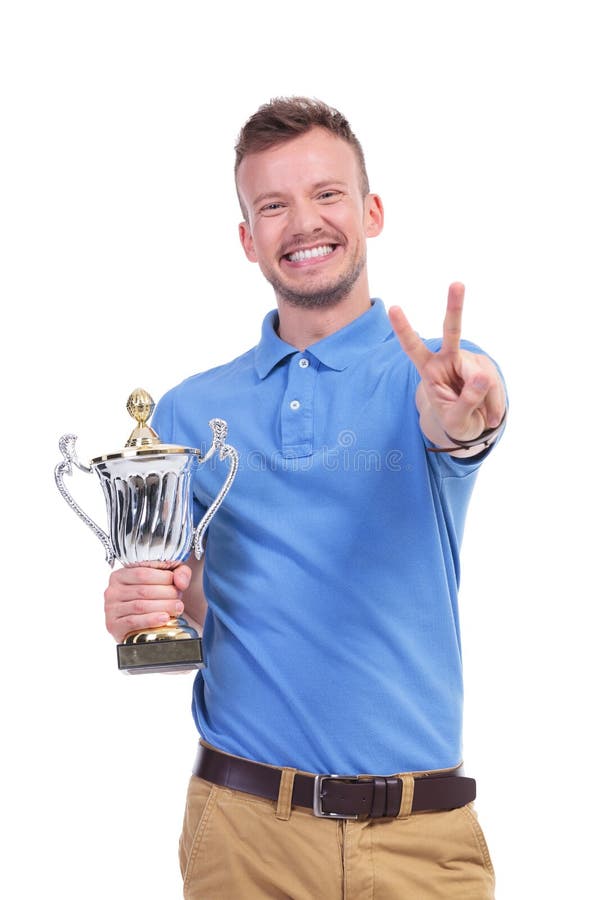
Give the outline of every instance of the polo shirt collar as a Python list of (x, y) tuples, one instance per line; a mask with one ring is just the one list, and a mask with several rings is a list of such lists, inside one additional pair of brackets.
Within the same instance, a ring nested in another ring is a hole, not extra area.
[[(370, 309), (344, 327), (307, 348), (312, 355), (327, 367), (341, 372), (357, 357), (386, 339), (393, 332), (382, 300), (374, 299)], [(263, 322), (261, 339), (255, 350), (255, 366), (260, 379), (264, 379), (276, 365), (288, 356), (298, 352), (297, 348), (280, 339), (276, 332), (278, 324), (278, 311), (273, 309), (265, 318)]]

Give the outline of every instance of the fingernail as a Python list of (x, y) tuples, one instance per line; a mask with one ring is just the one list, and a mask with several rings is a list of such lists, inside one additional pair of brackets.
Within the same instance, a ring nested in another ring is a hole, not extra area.
[(184, 606), (183, 602), (177, 602), (175, 606), (175, 612), (180, 613), (184, 610)]

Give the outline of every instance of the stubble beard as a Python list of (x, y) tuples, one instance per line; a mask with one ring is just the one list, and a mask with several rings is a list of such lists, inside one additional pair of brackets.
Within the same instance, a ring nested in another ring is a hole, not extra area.
[(313, 309), (325, 309), (333, 307), (339, 304), (348, 296), (361, 274), (366, 264), (366, 256), (364, 255), (356, 260), (351, 268), (340, 276), (337, 281), (331, 284), (317, 287), (312, 291), (297, 291), (285, 284), (271, 271), (262, 273), (273, 288), (278, 298), (297, 308), (308, 310)]

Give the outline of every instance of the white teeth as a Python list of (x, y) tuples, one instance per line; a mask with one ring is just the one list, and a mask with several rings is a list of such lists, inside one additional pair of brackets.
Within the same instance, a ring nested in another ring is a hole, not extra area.
[(292, 261), (301, 261), (310, 258), (328, 255), (333, 251), (334, 247), (330, 245), (323, 245), (307, 250), (301, 250), (291, 254), (287, 257)]

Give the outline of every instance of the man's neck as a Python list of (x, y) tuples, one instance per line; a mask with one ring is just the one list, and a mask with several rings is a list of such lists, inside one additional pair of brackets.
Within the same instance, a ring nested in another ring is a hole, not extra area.
[(306, 309), (293, 306), (278, 298), (279, 322), (278, 334), (281, 339), (299, 350), (303, 350), (341, 329), (367, 311), (372, 305), (368, 293), (359, 297), (348, 296), (333, 307), (324, 309)]

